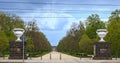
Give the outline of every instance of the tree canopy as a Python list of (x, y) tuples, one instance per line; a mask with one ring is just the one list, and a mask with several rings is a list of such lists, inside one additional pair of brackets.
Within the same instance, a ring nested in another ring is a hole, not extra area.
[(89, 37), (88, 38), (87, 34), (83, 34), (81, 39), (79, 43), (80, 51), (82, 53), (92, 54), (93, 52), (93, 43)]
[(106, 39), (108, 42), (112, 42), (111, 43), (112, 54), (120, 53), (120, 47), (119, 49), (120, 43), (120, 10), (116, 10), (112, 12), (110, 17), (109, 18), (108, 24), (107, 27), (108, 33), (106, 37)]
[(95, 14), (93, 14), (89, 16), (86, 21), (86, 33), (90, 39), (95, 39), (97, 36), (96, 30), (98, 29), (105, 28), (105, 23), (104, 22), (100, 20), (99, 15)]
[(73, 55), (75, 55), (79, 53), (79, 42), (84, 32), (85, 28), (84, 29), (84, 25), (80, 20), (80, 23), (79, 24), (73, 23), (71, 26), (70, 30), (69, 30), (64, 38), (60, 40), (60, 41), (57, 48), (59, 52), (60, 51), (63, 52), (67, 52)]
[[(37, 23), (33, 20), (28, 22), (30, 23), (27, 24), (28, 27), (26, 28), (24, 21), (18, 16), (17, 15), (9, 14), (2, 12), (0, 12), (0, 51), (9, 52), (9, 42), (12, 41), (16, 40), (16, 36), (14, 35), (13, 30), (15, 28), (21, 28), (25, 29), (25, 34), (27, 38), (26, 42), (27, 44), (27, 51), (31, 52), (30, 51), (32, 50), (33, 52), (40, 51), (47, 52), (51, 51), (51, 46), (49, 42), (43, 33), (41, 32), (36, 24)], [(31, 29), (33, 30), (30, 30)]]

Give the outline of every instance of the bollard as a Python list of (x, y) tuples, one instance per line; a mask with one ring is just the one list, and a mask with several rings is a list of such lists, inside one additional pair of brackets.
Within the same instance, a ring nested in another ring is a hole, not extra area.
[(90, 59), (91, 61), (91, 57), (90, 55)]
[(50, 55), (50, 61), (51, 59), (51, 53)]
[(116, 59), (117, 61), (117, 57), (116, 55)]
[(41, 59), (42, 61), (42, 57), (41, 55)]
[(81, 53), (80, 55), (80, 61), (81, 59)]
[(32, 60), (32, 54), (31, 53), (29, 54), (30, 60)]
[(30, 60), (32, 60), (32, 57), (30, 55)]
[(60, 52), (60, 61), (62, 59), (61, 54)]
[(5, 59), (5, 55), (3, 53), (3, 61)]

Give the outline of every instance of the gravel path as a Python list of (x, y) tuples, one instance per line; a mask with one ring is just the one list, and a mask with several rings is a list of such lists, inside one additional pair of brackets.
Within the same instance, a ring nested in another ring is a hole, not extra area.
[[(30, 58), (26, 60), (24, 60), (24, 62), (27, 63), (120, 63), (120, 58), (116, 60), (115, 59), (111, 60), (92, 60), (89, 58), (82, 58), (82, 59), (68, 55), (57, 52), (52, 52), (50, 53), (45, 55), (41, 58), (42, 57), (34, 58), (30, 59)], [(23, 60), (14, 60), (4, 59), (6, 60), (0, 59), (0, 63), (22, 63), (23, 61)]]

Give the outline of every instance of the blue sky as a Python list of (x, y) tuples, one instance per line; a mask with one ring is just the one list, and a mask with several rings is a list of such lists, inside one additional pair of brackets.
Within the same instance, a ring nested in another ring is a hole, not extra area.
[[(15, 14), (19, 16), (26, 22), (31, 21), (33, 19), (35, 19), (37, 23), (38, 27), (39, 25), (40, 31), (41, 31), (45, 34), (49, 41), (50, 41), (51, 45), (57, 45), (60, 39), (65, 36), (67, 31), (68, 31), (70, 27), (73, 22), (79, 23), (79, 21), (81, 21), (85, 22), (86, 19), (89, 15), (94, 14), (98, 14), (103, 21), (107, 21), (109, 16), (110, 16), (110, 13), (116, 9), (120, 9), (119, 0), (0, 0), (0, 2), (3, 2), (1, 3), (0, 4), (0, 10), (3, 11), (10, 13), (11, 13)], [(100, 4), (110, 4), (107, 6), (108, 5), (104, 6), (96, 6)], [(96, 4), (94, 5), (80, 5), (82, 4)], [(12, 3), (14, 2), (24, 2), (22, 3)], [(32, 2), (30, 3), (24, 3), (26, 2)], [(110, 5), (115, 5), (113, 6), (108, 6)], [(25, 18), (25, 17), (29, 17), (30, 18)], [(9, 3), (4, 3), (7, 2)], [(36, 3), (38, 4), (35, 4)], [(49, 4), (46, 4), (47, 3)], [(52, 3), (54, 4), (51, 4)], [(21, 9), (23, 10), (20, 10)]]

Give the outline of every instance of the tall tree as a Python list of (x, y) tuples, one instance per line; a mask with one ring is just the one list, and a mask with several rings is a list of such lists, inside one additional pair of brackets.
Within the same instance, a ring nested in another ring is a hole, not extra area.
[(6, 32), (0, 31), (0, 53), (8, 52), (9, 43), (8, 38), (5, 33)]
[(99, 15), (95, 14), (93, 14), (87, 18), (86, 23), (86, 33), (90, 39), (95, 39), (97, 37), (96, 30), (100, 28), (105, 28), (105, 23), (104, 22), (100, 20)]
[(84, 31), (84, 26), (82, 22), (78, 23), (80, 24), (74, 23), (72, 24), (70, 30), (68, 31), (66, 36), (62, 39), (60, 41), (57, 48), (58, 48), (58, 51), (66, 52), (70, 53), (75, 54), (79, 53), (79, 42), (81, 38)]
[(81, 39), (79, 43), (80, 48), (80, 52), (83, 53), (92, 54), (93, 50), (93, 43), (89, 37), (88, 38), (87, 34), (83, 34)]
[(36, 23), (36, 20), (34, 18), (33, 20), (28, 22), (26, 29), (28, 31), (39, 31), (39, 29)]
[(39, 51), (46, 52), (51, 51), (51, 46), (49, 42), (45, 36), (42, 32), (40, 32), (35, 20), (28, 22), (28, 24), (26, 28), (26, 32), (25, 32), (28, 39), (27, 40), (27, 50), (28, 52), (32, 52), (38, 54), (41, 52)]
[(119, 53), (120, 55), (120, 47), (119, 49), (120, 43), (120, 9), (118, 10), (116, 10), (112, 12), (108, 22), (107, 30), (108, 28), (108, 33), (106, 37), (106, 40), (109, 42), (111, 42), (112, 55), (113, 54)]

